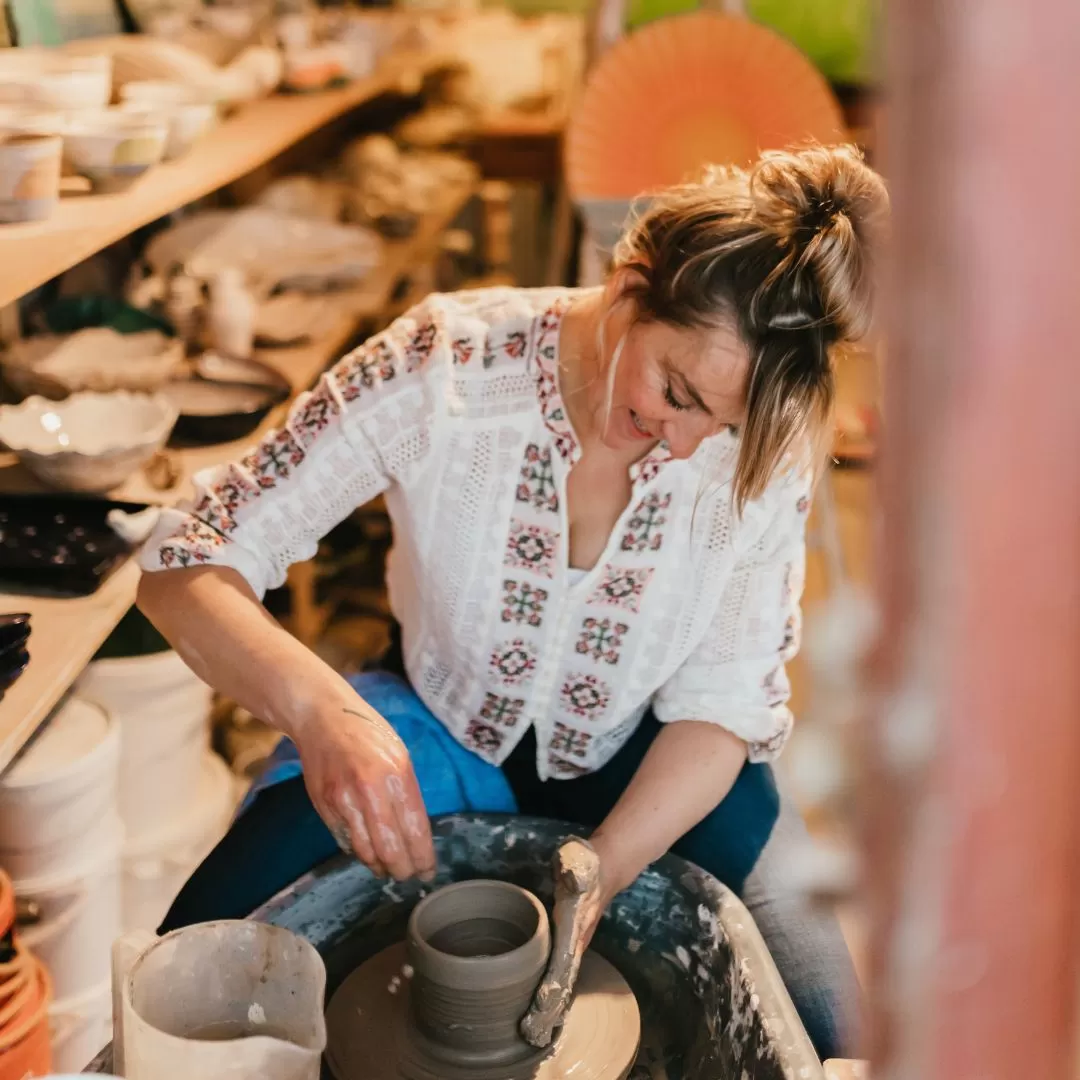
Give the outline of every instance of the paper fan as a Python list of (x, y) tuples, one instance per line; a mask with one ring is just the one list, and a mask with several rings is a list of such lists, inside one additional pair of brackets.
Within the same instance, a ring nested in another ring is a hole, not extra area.
[(841, 109), (824, 78), (795, 47), (772, 31), (747, 20), (711, 12), (698, 12), (655, 22), (619, 42), (601, 57), (589, 78), (567, 132), (565, 158), (568, 188), (575, 199), (621, 199), (692, 178), (705, 164), (749, 164), (763, 151), (814, 141), (829, 145), (845, 139)]

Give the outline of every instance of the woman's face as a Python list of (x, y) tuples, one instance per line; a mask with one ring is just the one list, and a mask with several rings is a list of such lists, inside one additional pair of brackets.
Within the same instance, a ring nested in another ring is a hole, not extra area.
[[(631, 303), (622, 304), (630, 313), (612, 313), (605, 336), (612, 351), (624, 333), (625, 339), (616, 369), (610, 410), (605, 423), (606, 379), (599, 380), (601, 439), (608, 448), (622, 450), (633, 444), (645, 449), (651, 441), (664, 440), (677, 460), (690, 457), (704, 439), (732, 425), (743, 424), (749, 368), (749, 353), (732, 326), (688, 329), (654, 321), (635, 320)], [(613, 354), (602, 359), (611, 363)]]

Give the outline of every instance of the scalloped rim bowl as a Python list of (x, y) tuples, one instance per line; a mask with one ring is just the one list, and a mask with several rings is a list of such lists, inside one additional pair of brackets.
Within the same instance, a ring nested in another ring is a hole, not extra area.
[(35, 395), (18, 405), (0, 407), (0, 440), (16, 453), (26, 468), (45, 483), (64, 490), (98, 492), (118, 486), (165, 444), (178, 416), (175, 406), (161, 394), (143, 394), (121, 391), (105, 393), (81, 392), (58, 403)]

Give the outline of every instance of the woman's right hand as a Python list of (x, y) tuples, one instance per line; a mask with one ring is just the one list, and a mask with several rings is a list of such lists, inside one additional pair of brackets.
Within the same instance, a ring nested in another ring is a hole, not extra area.
[(403, 880), (416, 876), (428, 881), (435, 875), (436, 863), (430, 824), (406, 746), (388, 722), (359, 697), (347, 706), (334, 705), (311, 716), (293, 736), (302, 759), (307, 790), (317, 811), (342, 848), (353, 853), (378, 876)]

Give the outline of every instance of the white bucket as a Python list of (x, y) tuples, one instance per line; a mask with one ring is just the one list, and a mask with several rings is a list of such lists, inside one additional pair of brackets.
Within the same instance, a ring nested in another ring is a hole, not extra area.
[(128, 841), (124, 850), (122, 880), (122, 920), (125, 933), (135, 929), (156, 930), (176, 896), (192, 872), (225, 833), (237, 801), (234, 779), (224, 761), (216, 754), (209, 752), (204, 755), (202, 773), (197, 789), (189, 793), (186, 811), (171, 822), (168, 827), (153, 834), (144, 834)]
[(53, 1068), (70, 1073), (82, 1071), (112, 1039), (112, 1001), (111, 978), (80, 995), (55, 1000), (48, 1008)]
[(87, 846), (78, 864), (61, 874), (12, 882), (19, 899), (35, 901), (41, 912), (40, 921), (21, 930), (21, 938), (28, 948), (44, 962), (52, 978), (56, 999), (63, 999), (84, 994), (108, 979), (111, 968), (111, 947), (121, 931), (121, 902), (120, 863), (123, 846), (123, 829), (119, 819), (114, 817), (107, 832), (99, 838), (96, 847)]
[(55, 712), (35, 741), (0, 782), (0, 864), (15, 878), (47, 876), (80, 861), (87, 834), (97, 824), (116, 815), (120, 730), (100, 705), (72, 697)]
[(84, 694), (103, 704), (121, 727), (121, 746), (119, 806), (130, 837), (154, 834), (167, 827), (189, 806), (192, 793), (197, 787), (209, 738), (208, 720), (214, 692), (191, 671), (176, 652), (168, 651), (144, 656), (100, 660), (89, 665), (78, 684)]

